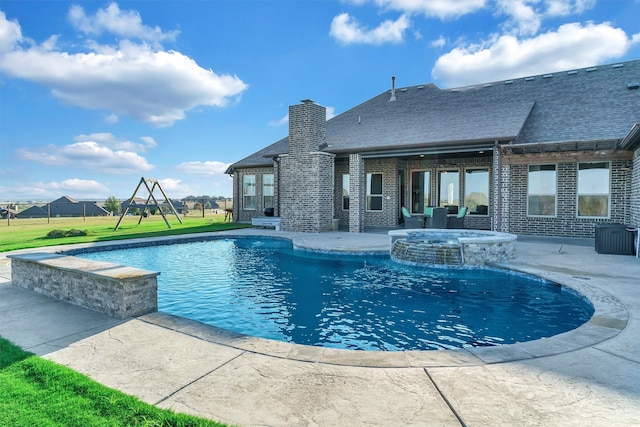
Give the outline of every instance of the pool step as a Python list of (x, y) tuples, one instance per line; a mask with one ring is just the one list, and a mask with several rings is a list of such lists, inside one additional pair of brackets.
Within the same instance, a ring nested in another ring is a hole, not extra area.
[(391, 257), (394, 259), (430, 265), (462, 266), (462, 256), (460, 247), (458, 243), (436, 242), (417, 242), (415, 241), (407, 242), (404, 238), (396, 241), (391, 252)]

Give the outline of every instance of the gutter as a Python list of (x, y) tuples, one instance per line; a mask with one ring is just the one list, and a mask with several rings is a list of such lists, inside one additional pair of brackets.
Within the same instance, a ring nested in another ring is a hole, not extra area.
[(476, 151), (473, 149), (488, 149), (493, 148), (495, 141), (506, 143), (513, 140), (516, 136), (507, 136), (491, 139), (479, 139), (456, 141), (442, 141), (419, 144), (414, 143), (401, 145), (397, 144), (383, 146), (361, 147), (355, 147), (340, 149), (332, 149), (330, 144), (324, 151), (335, 154), (346, 154), (357, 153), (361, 154), (370, 153), (373, 155), (379, 154), (386, 155), (426, 154), (430, 151), (437, 153), (442, 153), (441, 149), (447, 149), (453, 147), (457, 148), (461, 151)]
[(620, 149), (629, 150), (634, 149), (640, 147), (640, 123), (635, 123), (627, 135), (619, 144)]

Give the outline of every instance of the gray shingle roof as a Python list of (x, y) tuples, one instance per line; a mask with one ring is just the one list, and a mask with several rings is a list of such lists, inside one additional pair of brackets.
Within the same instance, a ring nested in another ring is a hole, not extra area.
[[(640, 80), (640, 59), (623, 63), (601, 66), (444, 90), (432, 84), (395, 89), (396, 101), (390, 102), (390, 89), (327, 121), (326, 137), (328, 146), (324, 151), (335, 153), (363, 152), (381, 150), (391, 153), (409, 148), (431, 150), (455, 146), (462, 147), (477, 143), (510, 142), (514, 144), (540, 144), (591, 141), (610, 141), (612, 149), (628, 134), (634, 124), (640, 122), (640, 90), (631, 89), (629, 84)], [(288, 152), (286, 137), (233, 164), (230, 168), (272, 165), (271, 157)]]
[(72, 216), (78, 217), (83, 216), (106, 216), (110, 213), (100, 206), (94, 201), (77, 201), (67, 196), (63, 196), (42, 207), (33, 206), (19, 213), (18, 217), (28, 218), (49, 217), (63, 216), (67, 217)]

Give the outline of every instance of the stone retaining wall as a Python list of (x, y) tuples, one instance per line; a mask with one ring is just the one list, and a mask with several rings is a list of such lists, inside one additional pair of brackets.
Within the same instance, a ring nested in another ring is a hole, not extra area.
[(57, 299), (107, 314), (120, 319), (137, 316), (157, 311), (157, 277), (159, 273), (103, 262), (94, 261), (70, 256), (47, 253), (29, 253), (31, 254), (10, 255), (13, 284)]

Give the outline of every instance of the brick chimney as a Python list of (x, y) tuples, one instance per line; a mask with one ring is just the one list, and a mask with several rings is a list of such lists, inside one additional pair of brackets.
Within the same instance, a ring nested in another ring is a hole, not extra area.
[(321, 151), (326, 145), (326, 109), (310, 100), (303, 100), (301, 104), (289, 106), (289, 129), (288, 154), (281, 156), (279, 168), (280, 178), (280, 215), (282, 219), (281, 229), (285, 231), (308, 232), (316, 232), (331, 231), (334, 212), (334, 155)]

